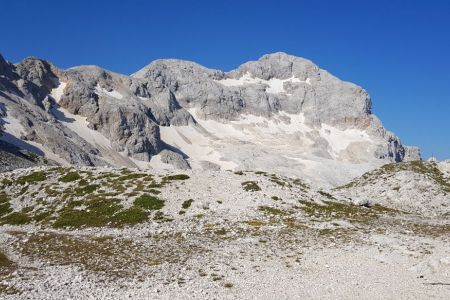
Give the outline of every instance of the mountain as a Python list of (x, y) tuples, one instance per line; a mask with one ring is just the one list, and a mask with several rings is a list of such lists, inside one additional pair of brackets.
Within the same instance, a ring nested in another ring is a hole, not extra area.
[(43, 157), (48, 161), (64, 165), (93, 166), (118, 166), (161, 169), (178, 168), (269, 171), (283, 175), (300, 177), (325, 186), (336, 186), (388, 162), (397, 162), (421, 159), (418, 148), (404, 146), (394, 134), (386, 130), (371, 110), (371, 100), (367, 92), (357, 85), (340, 80), (308, 60), (283, 53), (266, 54), (258, 60), (246, 63), (230, 72), (209, 69), (192, 62), (172, 59), (157, 60), (130, 76), (119, 74), (94, 66), (82, 66), (63, 70), (46, 61), (32, 57), (13, 65), (0, 57), (0, 110), (3, 141)]
[(245, 64), (230, 72), (209, 69), (192, 62), (169, 59), (155, 61), (128, 77), (93, 66), (82, 66), (64, 70), (38, 58), (28, 58), (14, 65), (0, 58), (0, 298), (11, 299), (99, 298), (104, 299), (289, 299), (293, 298), (368, 299), (380, 298), (447, 299), (450, 270), (449, 244), (450, 226), (450, 161), (421, 161), (418, 148), (403, 146), (398, 137), (386, 130), (371, 111), (371, 99), (365, 90), (351, 83), (342, 81), (307, 60), (282, 53), (274, 53)]

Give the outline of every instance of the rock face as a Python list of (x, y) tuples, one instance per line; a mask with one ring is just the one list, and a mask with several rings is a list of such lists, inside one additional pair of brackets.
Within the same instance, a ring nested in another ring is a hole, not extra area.
[(185, 170), (190, 169), (189, 165), (186, 161), (181, 154), (168, 150), (164, 149), (166, 150), (164, 150), (160, 152), (161, 160), (163, 163), (173, 165), (175, 168)]
[[(14, 66), (0, 57), (0, 99), (4, 112), (2, 119), (4, 134), (10, 141), (36, 149), (35, 153), (64, 164), (154, 167), (153, 158), (158, 156), (182, 168), (189, 166), (200, 168), (206, 164), (217, 166), (223, 169), (243, 168), (276, 171), (289, 175), (319, 176), (322, 181), (338, 185), (336, 176), (348, 179), (385, 162), (420, 159), (419, 151), (402, 145), (395, 135), (385, 130), (381, 123), (371, 112), (371, 100), (366, 91), (355, 84), (344, 82), (305, 59), (281, 53), (262, 56), (258, 61), (249, 62), (230, 72), (208, 69), (192, 62), (171, 59), (155, 61), (131, 76), (120, 75), (94, 66), (84, 66), (63, 70), (41, 59), (28, 58)], [(160, 152), (166, 150), (177, 150), (185, 154), (189, 163), (170, 152)], [(325, 166), (326, 171), (315, 172)]]

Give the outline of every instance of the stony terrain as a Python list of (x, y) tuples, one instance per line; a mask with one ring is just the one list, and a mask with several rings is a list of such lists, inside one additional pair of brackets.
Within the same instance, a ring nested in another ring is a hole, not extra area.
[[(450, 182), (446, 163), (413, 162), (387, 165), (364, 175), (347, 185), (326, 191), (313, 183), (261, 171), (207, 171), (191, 170), (166, 172), (131, 169), (78, 167), (41, 167), (17, 170), (0, 174), (0, 286), (1, 297), (8, 299), (53, 299), (57, 298), (144, 299), (267, 299), (318, 298), (325, 299), (348, 298), (377, 299), (447, 299), (450, 292), (450, 224), (448, 188)], [(390, 193), (381, 194), (377, 180), (387, 181), (386, 189), (403, 176), (402, 172), (409, 172), (409, 185), (395, 191), (402, 205), (389, 200)], [(437, 198), (426, 203), (422, 199), (422, 181), (427, 184), (430, 195), (436, 193)], [(427, 213), (423, 209), (435, 210), (435, 215)]]
[(335, 189), (336, 193), (352, 202), (368, 201), (368, 204), (379, 204), (388, 206), (399, 209), (405, 209), (427, 215), (434, 215), (445, 214), (449, 215), (450, 211), (450, 161), (436, 162), (413, 161), (399, 164), (387, 164), (382, 167), (369, 172), (345, 185)]

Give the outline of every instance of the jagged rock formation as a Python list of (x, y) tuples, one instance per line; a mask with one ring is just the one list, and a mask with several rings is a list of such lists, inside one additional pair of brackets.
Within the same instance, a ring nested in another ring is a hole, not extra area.
[[(329, 184), (336, 185), (378, 165), (388, 162), (420, 159), (419, 149), (404, 147), (397, 137), (384, 129), (380, 122), (371, 112), (371, 101), (366, 91), (354, 84), (342, 81), (305, 59), (281, 53), (264, 55), (259, 61), (249, 62), (230, 72), (207, 69), (195, 63), (171, 59), (156, 61), (131, 76), (120, 75), (94, 66), (84, 66), (63, 70), (45, 61), (35, 58), (28, 58), (14, 66), (0, 57), (0, 99), (3, 109), (2, 122), (4, 130), (3, 139), (11, 143), (25, 145), (39, 155), (47, 157), (62, 164), (86, 165), (90, 166), (109, 165), (148, 168), (174, 164), (178, 167), (238, 169), (265, 169), (289, 175), (302, 176)], [(175, 150), (184, 154), (179, 156), (161, 150)]]

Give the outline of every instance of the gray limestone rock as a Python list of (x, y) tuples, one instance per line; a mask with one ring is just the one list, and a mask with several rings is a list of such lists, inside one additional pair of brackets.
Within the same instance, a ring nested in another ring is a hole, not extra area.
[(175, 167), (175, 168), (185, 170), (190, 169), (190, 165), (189, 164), (184, 158), (181, 154), (174, 152), (170, 150), (164, 149), (159, 153), (161, 158), (161, 161), (164, 163), (169, 164)]
[[(367, 148), (364, 143), (352, 145), (347, 152), (339, 154), (341, 158), (354, 162), (364, 161), (366, 154), (360, 156), (359, 152), (372, 153), (373, 159), (400, 161), (420, 158), (420, 152), (416, 149), (403, 146), (398, 137), (386, 130), (375, 116), (371, 114), (371, 99), (365, 90), (354, 84), (340, 80), (308, 60), (279, 52), (265, 55), (258, 60), (249, 62), (230, 72), (209, 69), (192, 62), (173, 59), (156, 60), (131, 76), (122, 75), (94, 66), (83, 66), (62, 70), (43, 60), (35, 58), (28, 58), (15, 65), (9, 63), (0, 56), (0, 101), (6, 110), (4, 114), (16, 118), (24, 129), (19, 138), (45, 145), (48, 150), (70, 164), (93, 165), (121, 165), (121, 157), (117, 160), (112, 159), (111, 153), (121, 153), (139, 160), (149, 161), (153, 155), (170, 148), (161, 138), (159, 126), (191, 126), (197, 123), (191, 112), (195, 112), (195, 117), (205, 120), (213, 120), (226, 123), (246, 115), (263, 116), (269, 120), (273, 118), (287, 118), (284, 114), (302, 115), (305, 123), (313, 131), (296, 134), (297, 138), (312, 141), (311, 153), (322, 159), (333, 159), (329, 143), (318, 133), (323, 123), (343, 130), (358, 129), (367, 132), (374, 141), (374, 145)], [(83, 138), (83, 132), (73, 131), (51, 112), (55, 102), (69, 113), (85, 118), (88, 126), (84, 131), (95, 130), (102, 134), (111, 144), (106, 148)], [(65, 84), (61, 96), (56, 99), (49, 95), (61, 84)], [(174, 154), (164, 154), (167, 160), (174, 159)]]

